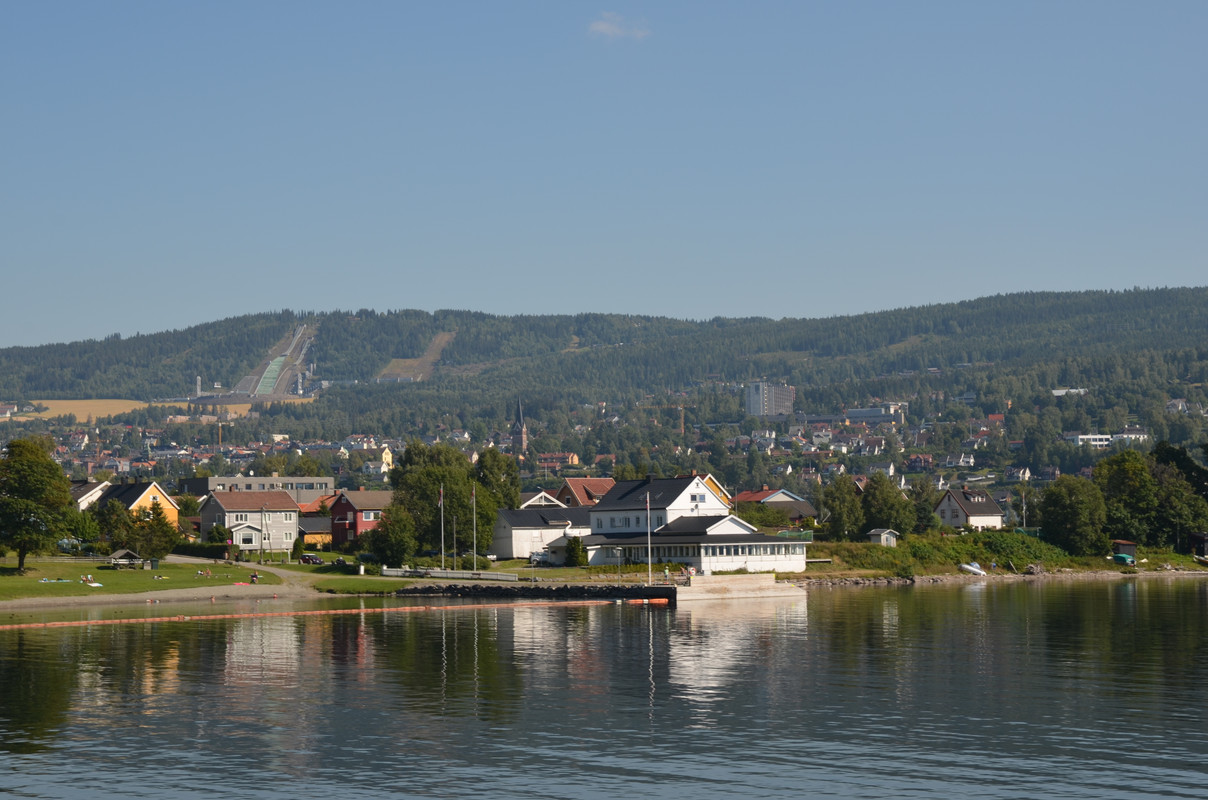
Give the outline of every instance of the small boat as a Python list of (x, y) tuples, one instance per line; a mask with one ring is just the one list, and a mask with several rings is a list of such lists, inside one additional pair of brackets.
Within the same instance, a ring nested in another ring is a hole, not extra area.
[(1198, 563), (1205, 566), (1208, 566), (1208, 557), (1193, 554), (1192, 558)]
[(980, 566), (977, 562), (971, 562), (966, 564), (960, 564), (959, 569), (964, 572), (973, 575), (982, 576), (986, 576), (987, 572), (983, 569)]
[(1113, 559), (1116, 563), (1128, 566), (1135, 566), (1136, 562), (1134, 557), (1125, 553), (1118, 553), (1113, 555)]

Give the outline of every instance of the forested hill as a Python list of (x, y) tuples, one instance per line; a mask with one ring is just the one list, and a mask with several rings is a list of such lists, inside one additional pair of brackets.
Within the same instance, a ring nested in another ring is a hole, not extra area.
[[(316, 313), (282, 312), (236, 317), (172, 332), (0, 350), (0, 402), (54, 398), (122, 397), (145, 400), (190, 394), (196, 376), (231, 387), (263, 361), (272, 347), (303, 321), (318, 332), (307, 358), (315, 363), (315, 379), (370, 384), (396, 359), (419, 359), (440, 333), (455, 333), (441, 352), (425, 388), (506, 394), (552, 392), (579, 400), (631, 398), (715, 382), (768, 378), (798, 385), (809, 402), (828, 405), (861, 403), (851, 391), (870, 392), (867, 381), (880, 381), (887, 391), (929, 370), (986, 378), (991, 364), (996, 377), (1014, 374), (1029, 387), (1153, 379), (1159, 383), (1202, 383), (1208, 358), (1208, 287), (1111, 292), (1023, 293), (844, 317), (813, 319), (719, 318), (703, 321), (609, 314), (500, 316), (464, 311), (372, 311)], [(421, 391), (393, 385), (393, 391)], [(372, 396), (383, 389), (363, 387)]]

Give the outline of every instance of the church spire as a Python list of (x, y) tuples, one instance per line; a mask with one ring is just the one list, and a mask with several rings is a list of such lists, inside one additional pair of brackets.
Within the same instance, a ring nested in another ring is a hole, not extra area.
[(514, 456), (519, 460), (524, 460), (528, 447), (527, 432), (527, 426), (524, 419), (522, 403), (518, 397), (517, 404), (515, 421), (512, 427), (512, 451)]

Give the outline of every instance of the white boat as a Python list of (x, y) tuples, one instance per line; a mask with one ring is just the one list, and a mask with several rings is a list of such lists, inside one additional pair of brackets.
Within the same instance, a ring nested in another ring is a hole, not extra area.
[(959, 569), (964, 572), (973, 575), (982, 576), (986, 576), (987, 572), (981, 568), (977, 562), (973, 562), (966, 564), (960, 564)]

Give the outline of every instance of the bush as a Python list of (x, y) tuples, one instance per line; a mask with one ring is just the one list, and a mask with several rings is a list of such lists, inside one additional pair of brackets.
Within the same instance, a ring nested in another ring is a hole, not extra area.
[(179, 543), (170, 551), (175, 554), (224, 561), (232, 547), (225, 544), (201, 543)]

